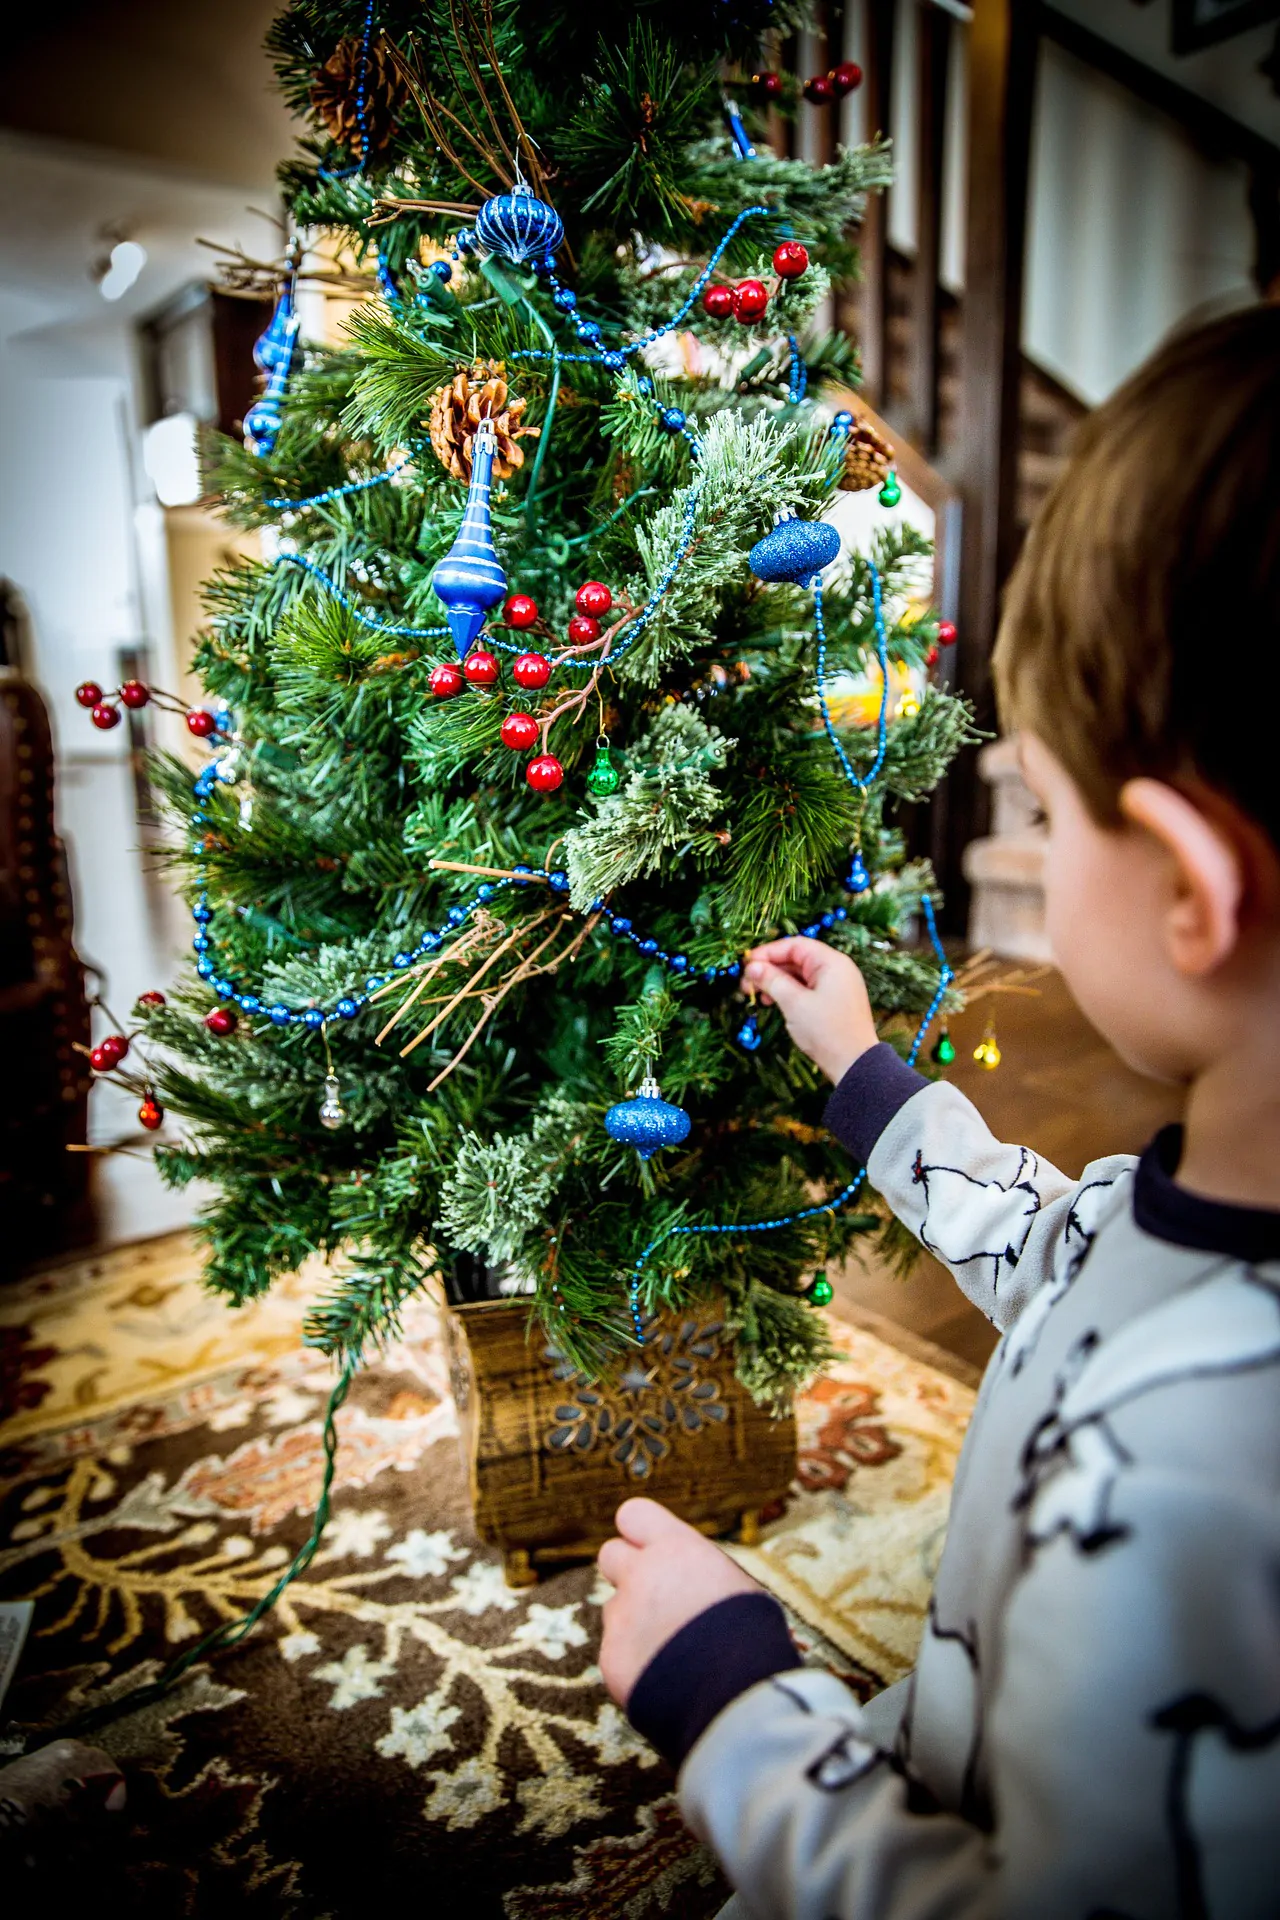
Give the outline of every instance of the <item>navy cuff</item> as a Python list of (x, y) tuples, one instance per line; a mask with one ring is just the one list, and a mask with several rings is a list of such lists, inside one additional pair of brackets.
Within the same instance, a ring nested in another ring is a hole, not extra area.
[(886, 1043), (880, 1043), (863, 1054), (850, 1067), (828, 1100), (824, 1116), (825, 1124), (861, 1167), (865, 1167), (880, 1136), (903, 1105), (930, 1082), (912, 1068)]
[(707, 1608), (677, 1632), (659, 1649), (639, 1676), (626, 1703), (626, 1714), (635, 1728), (677, 1769), (712, 1720), (736, 1698), (764, 1679), (802, 1664), (791, 1640), (780, 1605), (764, 1591), (732, 1596)]

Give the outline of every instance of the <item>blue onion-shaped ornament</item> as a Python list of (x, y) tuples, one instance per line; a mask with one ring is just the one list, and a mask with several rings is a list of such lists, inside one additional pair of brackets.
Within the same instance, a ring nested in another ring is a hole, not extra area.
[(662, 1099), (658, 1082), (650, 1075), (644, 1079), (635, 1095), (611, 1107), (605, 1115), (605, 1128), (610, 1137), (622, 1143), (634, 1146), (641, 1159), (646, 1161), (660, 1148), (678, 1145), (687, 1138), (691, 1127), (690, 1116), (682, 1108)]
[(491, 253), (510, 264), (521, 264), (531, 258), (554, 253), (563, 242), (564, 233), (562, 221), (553, 207), (535, 197), (523, 183), (518, 181), (511, 192), (491, 198), (482, 206), (475, 222), (474, 239)]
[(860, 849), (854, 851), (851, 864), (844, 882), (845, 887), (851, 894), (858, 895), (867, 891), (871, 884), (871, 878), (862, 853)]
[(762, 581), (810, 584), (840, 551), (840, 536), (835, 527), (828, 522), (800, 520), (793, 512), (780, 516), (772, 531), (753, 546), (748, 556), (748, 563), (753, 573)]
[(472, 472), (464, 516), (453, 546), (435, 568), (431, 582), (438, 598), (444, 603), (451, 632), (460, 661), (465, 660), (488, 612), (506, 594), (507, 579), (497, 557), (493, 541), (489, 501), (491, 472), (496, 451), (496, 438), (491, 424), (486, 420), (480, 423), (472, 443)]

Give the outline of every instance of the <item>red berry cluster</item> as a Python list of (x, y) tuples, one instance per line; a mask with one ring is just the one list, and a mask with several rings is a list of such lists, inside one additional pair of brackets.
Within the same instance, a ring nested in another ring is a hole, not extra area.
[[(485, 648), (474, 648), (460, 668), (449, 661), (433, 668), (428, 684), (436, 699), (452, 698), (461, 692), (465, 684), (490, 687), (498, 681), (500, 668), (497, 658)], [(575, 596), (576, 611), (568, 623), (567, 635), (570, 647), (586, 647), (601, 638), (601, 619), (613, 605), (611, 590), (600, 581), (583, 582)], [(533, 714), (515, 710), (504, 718), (499, 732), (503, 744), (514, 752), (528, 753), (538, 741), (542, 728)], [(543, 653), (530, 650), (515, 656), (511, 674), (520, 689), (537, 692), (548, 684), (553, 666)], [(545, 751), (531, 760), (526, 769), (526, 781), (536, 791), (552, 793), (563, 783), (564, 769), (556, 756)], [(507, 597), (503, 612), (505, 624), (518, 631), (530, 630), (539, 620), (539, 610), (532, 596), (520, 593)]]
[(781, 283), (805, 274), (810, 264), (808, 250), (799, 242), (785, 241), (776, 248), (773, 257), (773, 267), (779, 282), (771, 292), (758, 278), (747, 278), (735, 284), (711, 283), (702, 294), (703, 310), (715, 318), (734, 318), (742, 325), (751, 325), (765, 314), (771, 298), (781, 290)]
[(183, 711), (188, 730), (197, 738), (206, 738), (215, 731), (215, 720), (212, 713), (202, 708), (184, 709), (180, 703), (135, 679), (125, 681), (112, 695), (105, 694), (100, 685), (93, 681), (85, 681), (75, 688), (75, 697), (78, 704), (89, 711), (92, 723), (101, 730), (112, 730), (122, 719), (120, 707), (113, 703), (117, 700), (130, 710), (138, 710), (153, 701), (167, 711)]
[[(854, 61), (842, 61), (825, 74), (815, 75), (803, 83), (802, 91), (806, 99), (815, 104), (824, 104), (843, 97), (855, 90), (862, 83), (863, 75), (861, 67)], [(787, 79), (778, 72), (766, 71), (753, 74), (751, 82), (753, 88), (767, 99), (780, 99), (788, 92)]]

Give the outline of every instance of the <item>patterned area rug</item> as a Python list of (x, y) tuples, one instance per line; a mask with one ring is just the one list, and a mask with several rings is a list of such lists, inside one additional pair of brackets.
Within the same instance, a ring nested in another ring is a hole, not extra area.
[[(606, 1699), (594, 1665), (604, 1588), (589, 1567), (563, 1572), (518, 1595), (471, 1530), (438, 1307), (423, 1299), (407, 1314), (402, 1340), (358, 1380), (343, 1414), (333, 1519), (317, 1559), (243, 1645), (203, 1663), (164, 1701), (125, 1713), (93, 1736), (127, 1768), (131, 1801), (93, 1862), (93, 1897), (139, 1915), (365, 1917), (373, 1900), (460, 1902), (479, 1920), (706, 1920), (728, 1896), (712, 1861), (681, 1827), (667, 1771)], [(322, 1467), (321, 1424), (331, 1371), (299, 1345), (300, 1317), (319, 1277), (303, 1275), (266, 1302), (232, 1315), (202, 1292), (191, 1242), (175, 1236), (35, 1277), (0, 1294), (1, 1599), (33, 1598), (36, 1621), (3, 1711), (10, 1735), (50, 1726), (154, 1676), (177, 1651), (259, 1599), (305, 1537)], [(800, 1483), (743, 1563), (782, 1599), (807, 1658), (837, 1668), (865, 1698), (907, 1670), (918, 1642), (972, 1390), (868, 1332), (832, 1322), (843, 1360), (800, 1405)]]

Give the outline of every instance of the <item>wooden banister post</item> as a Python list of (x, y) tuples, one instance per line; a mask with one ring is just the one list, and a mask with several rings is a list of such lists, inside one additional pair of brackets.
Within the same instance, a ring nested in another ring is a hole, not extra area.
[[(862, 232), (862, 320), (860, 346), (864, 390), (871, 403), (883, 413), (888, 403), (888, 191), (869, 194)], [(868, 138), (890, 135), (896, 0), (865, 0), (866, 52), (866, 129)]]
[(912, 434), (921, 452), (930, 457), (937, 451), (939, 416), (939, 350), (943, 172), (946, 138), (946, 117), (952, 18), (929, 0), (918, 0), (917, 179), (917, 248), (912, 300)]
[[(961, 554), (955, 675), (957, 689), (970, 699), (984, 728), (994, 724), (990, 666), (1001, 592), (1016, 553), (1021, 328), (1031, 127), (1040, 24), (1038, 0), (976, 0), (969, 36), (968, 176), (957, 479), (962, 505)], [(956, 761), (935, 815), (935, 859), (946, 895), (948, 924), (954, 932), (964, 929), (968, 902), (962, 867), (964, 845), (986, 829), (987, 795), (971, 749)]]

